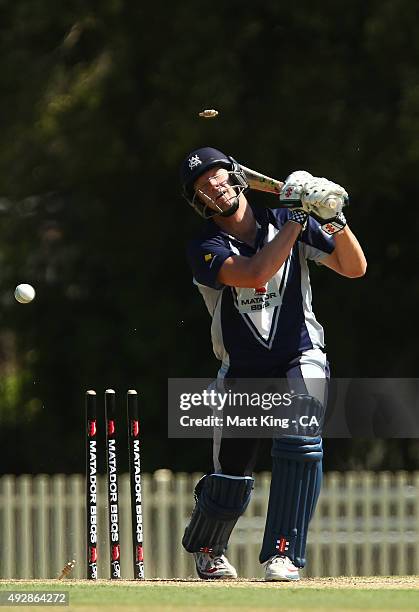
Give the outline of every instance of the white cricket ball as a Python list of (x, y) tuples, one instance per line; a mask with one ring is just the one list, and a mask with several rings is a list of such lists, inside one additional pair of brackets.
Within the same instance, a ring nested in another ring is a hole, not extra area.
[(20, 303), (24, 304), (29, 303), (34, 299), (35, 295), (35, 291), (33, 287), (29, 284), (19, 284), (16, 288), (14, 294), (16, 300)]

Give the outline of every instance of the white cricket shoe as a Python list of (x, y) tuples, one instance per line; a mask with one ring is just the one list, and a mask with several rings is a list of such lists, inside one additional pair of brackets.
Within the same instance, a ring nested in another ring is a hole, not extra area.
[(300, 580), (299, 571), (297, 567), (292, 562), (287, 556), (275, 555), (268, 560), (265, 567), (265, 581), (296, 581)]
[(194, 553), (196, 568), (198, 575), (201, 579), (233, 579), (237, 578), (237, 574), (236, 569), (232, 566), (224, 555), (213, 555), (206, 553), (196, 552), (198, 553)]

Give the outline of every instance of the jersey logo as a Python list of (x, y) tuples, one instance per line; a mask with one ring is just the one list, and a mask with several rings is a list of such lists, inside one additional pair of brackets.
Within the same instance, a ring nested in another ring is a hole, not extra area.
[(207, 262), (211, 260), (213, 256), (212, 254), (206, 254), (204, 257), (205, 262)]
[(196, 167), (202, 164), (202, 162), (197, 154), (188, 159), (189, 167), (190, 171), (191, 170)]
[(252, 290), (242, 288), (237, 290), (237, 299), (239, 312), (243, 314), (246, 313), (253, 313), (267, 309), (271, 309), (281, 304), (282, 300), (280, 295), (277, 289), (270, 290), (269, 292), (264, 288), (261, 290), (254, 290), (253, 295), (251, 294)]

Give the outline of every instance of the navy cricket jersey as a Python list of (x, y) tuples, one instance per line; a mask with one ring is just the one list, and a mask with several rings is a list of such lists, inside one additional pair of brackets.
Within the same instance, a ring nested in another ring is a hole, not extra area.
[(188, 259), (192, 269), (195, 283), (202, 295), (212, 319), (211, 331), (214, 353), (226, 367), (256, 365), (266, 367), (285, 364), (305, 351), (314, 348), (324, 349), (324, 338), (323, 329), (316, 319), (312, 310), (310, 281), (307, 260), (319, 261), (334, 250), (334, 239), (323, 232), (317, 222), (309, 216), (307, 226), (282, 266), (263, 288), (241, 288), (222, 285), (217, 280), (217, 275), (223, 263), (228, 257), (236, 255), (250, 257), (268, 242), (272, 240), (288, 219), (290, 212), (286, 209), (265, 209), (252, 207), (257, 225), (256, 249), (222, 231), (217, 224), (210, 220), (202, 236), (190, 242), (188, 246)]

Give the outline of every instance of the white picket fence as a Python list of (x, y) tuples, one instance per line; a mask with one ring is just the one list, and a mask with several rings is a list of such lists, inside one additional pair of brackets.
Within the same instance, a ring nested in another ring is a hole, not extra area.
[[(305, 576), (364, 575), (394, 575), (419, 574), (419, 472), (409, 473), (334, 472), (325, 475), (321, 497), (310, 529)], [(56, 475), (18, 476), (7, 475), (0, 478), (0, 578), (55, 578), (68, 560), (77, 560), (72, 577), (81, 578), (86, 577), (85, 530), (85, 483), (82, 475)], [(146, 578), (184, 578), (194, 575), (193, 560), (181, 547), (181, 538), (193, 505), (193, 486), (201, 474), (172, 473), (168, 470), (160, 470), (152, 474), (143, 474), (144, 550)], [(254, 493), (246, 513), (239, 521), (233, 533), (228, 555), (242, 577), (262, 577), (262, 570), (258, 558), (263, 533), (270, 481), (269, 473), (257, 474)], [(130, 504), (128, 474), (120, 476), (121, 508), (121, 559), (122, 577), (132, 579)], [(109, 552), (107, 530), (106, 484), (103, 476), (99, 481), (99, 577), (109, 578)]]

